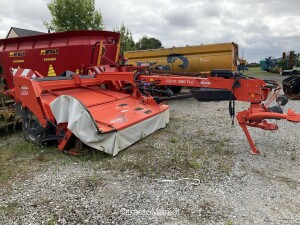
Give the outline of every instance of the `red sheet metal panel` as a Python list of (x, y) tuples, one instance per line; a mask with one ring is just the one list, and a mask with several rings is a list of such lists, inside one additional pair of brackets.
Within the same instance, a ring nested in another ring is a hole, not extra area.
[[(101, 65), (110, 64), (115, 62), (118, 49), (118, 44), (120, 37), (119, 33), (104, 31), (69, 31), (65, 32), (45, 34), (23, 37), (4, 39), (0, 40), (0, 61), (4, 71), (4, 75), (8, 83), (9, 88), (13, 87), (12, 79), (9, 68), (29, 68), (37, 71), (44, 76), (55, 76), (60, 74), (67, 70), (70, 70), (81, 74), (86, 66), (96, 65), (99, 61)], [(99, 46), (103, 46), (101, 50)]]

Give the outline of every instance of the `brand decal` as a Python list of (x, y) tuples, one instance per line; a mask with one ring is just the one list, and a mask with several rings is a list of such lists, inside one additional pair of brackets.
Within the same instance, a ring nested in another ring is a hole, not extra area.
[(173, 64), (178, 61), (179, 61), (179, 63), (178, 67), (181, 69), (186, 69), (189, 65), (189, 61), (187, 57), (186, 57), (182, 54), (172, 53), (167, 56), (167, 62)]
[(118, 117), (114, 119), (111, 119), (110, 123), (113, 124), (118, 124), (128, 122), (128, 120), (125, 116), (125, 114), (123, 114)]
[(24, 96), (28, 95), (28, 90), (29, 88), (27, 86), (23, 85), (20, 87), (21, 91), (21, 95)]
[(18, 52), (11, 52), (9, 53), (9, 57), (21, 57), (25, 56), (25, 51), (20, 51)]
[(211, 85), (211, 83), (208, 79), (204, 79), (200, 81), (200, 85), (204, 87), (207, 87)]
[(200, 57), (200, 61), (203, 62), (209, 62), (210, 60), (211, 59), (201, 58)]
[(48, 55), (55, 54), (59, 54), (59, 49), (57, 48), (55, 49), (45, 49), (41, 50), (40, 55)]
[(140, 63), (140, 67), (141, 66), (149, 67), (151, 65), (148, 63)]
[(152, 67), (158, 63), (156, 62), (150, 62), (136, 61), (136, 65), (139, 66), (145, 66)]

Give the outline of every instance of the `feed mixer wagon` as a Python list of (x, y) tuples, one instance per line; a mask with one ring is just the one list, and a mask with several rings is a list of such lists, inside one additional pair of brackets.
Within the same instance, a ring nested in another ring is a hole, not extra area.
[[(208, 78), (196, 77), (177, 76), (166, 74), (150, 74), (143, 67), (117, 66), (119, 35), (111, 32), (81, 31), (79, 32), (67, 32), (39, 35), (31, 37), (1, 40), (0, 55), (8, 88), (6, 93), (15, 99), (17, 111), (22, 111), (24, 132), (28, 140), (38, 143), (52, 141), (56, 141), (60, 150), (71, 152), (86, 145), (104, 152), (114, 155), (146, 136), (166, 126), (169, 121), (169, 106), (163, 103), (166, 99), (170, 100), (174, 97), (152, 96), (150, 90), (154, 89), (159, 86), (184, 86), (189, 87), (193, 96), (200, 101), (213, 101), (228, 100), (230, 115), (236, 118), (248, 140), (253, 154), (259, 153), (251, 138), (247, 126), (269, 130), (274, 130), (278, 129), (277, 125), (267, 121), (267, 119), (285, 119), (292, 122), (300, 122), (300, 115), (290, 109), (285, 115), (280, 106), (287, 103), (287, 98), (278, 95), (280, 87), (276, 82), (266, 81), (247, 77), (239, 73), (232, 72), (222, 73), (215, 73)], [(249, 108), (235, 114), (234, 100), (250, 102)], [(59, 70), (54, 75), (48, 72), (52, 67), (44, 68), (40, 67), (40, 63), (47, 62), (51, 59), (53, 70)], [(275, 100), (276, 106), (270, 106)], [(62, 72), (59, 68), (69, 71)]]

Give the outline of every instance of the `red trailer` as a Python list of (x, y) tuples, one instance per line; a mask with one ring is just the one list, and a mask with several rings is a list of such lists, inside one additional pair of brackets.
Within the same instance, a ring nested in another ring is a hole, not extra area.
[(9, 89), (13, 87), (12, 77), (9, 68), (29, 68), (38, 72), (44, 76), (57, 76), (68, 70), (75, 72), (78, 74), (84, 74), (86, 68), (92, 65), (111, 65), (116, 66), (118, 62), (120, 34), (115, 32), (101, 31), (68, 31), (68, 32), (44, 34), (25, 37), (21, 37), (4, 39), (0, 40), (0, 61), (3, 68), (4, 76), (7, 82)]

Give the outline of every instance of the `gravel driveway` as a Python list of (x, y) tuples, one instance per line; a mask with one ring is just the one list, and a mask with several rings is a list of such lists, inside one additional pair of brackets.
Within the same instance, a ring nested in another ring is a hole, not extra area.
[[(42, 165), (40, 170), (34, 172), (26, 179), (16, 179), (0, 191), (0, 224), (198, 224), (300, 224), (300, 174), (299, 125), (282, 121), (273, 121), (279, 125), (279, 131), (273, 132), (256, 129), (250, 129), (253, 139), (262, 154), (254, 156), (250, 154), (250, 147), (240, 127), (236, 124), (232, 127), (228, 112), (228, 102), (210, 102), (200, 103), (193, 99), (169, 102), (171, 119), (170, 124), (165, 128), (135, 144), (113, 158), (102, 155), (94, 157), (78, 158), (71, 156), (58, 157), (54, 160), (41, 163), (31, 161), (37, 165)], [(290, 101), (284, 110), (290, 107), (296, 109), (300, 114), (300, 101)], [(237, 112), (247, 108), (249, 104), (237, 102)]]

